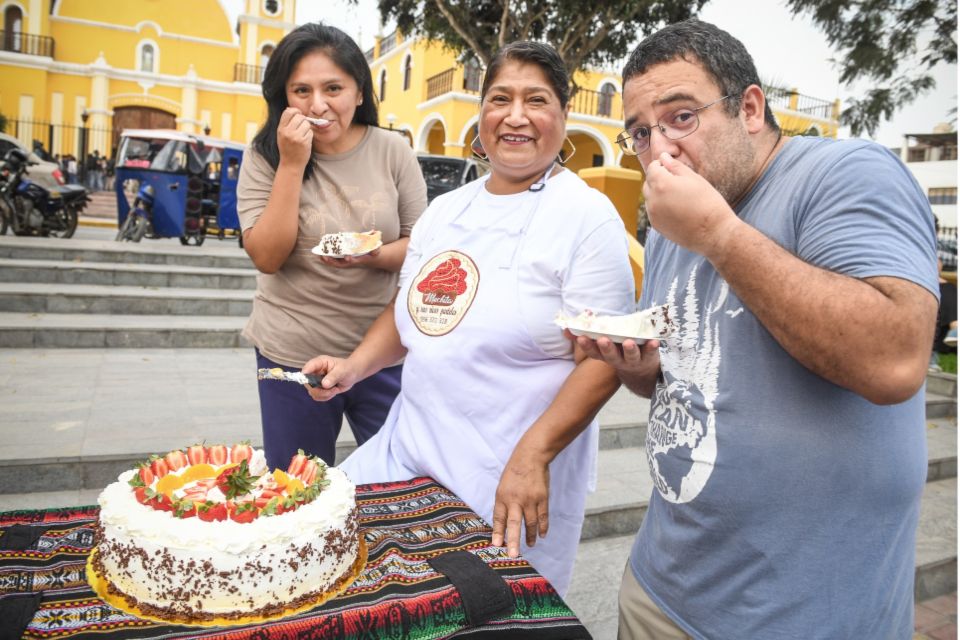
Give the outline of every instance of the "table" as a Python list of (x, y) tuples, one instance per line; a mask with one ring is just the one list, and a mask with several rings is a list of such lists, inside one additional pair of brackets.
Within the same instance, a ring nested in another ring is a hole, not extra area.
[[(355, 582), (340, 596), (308, 612), (275, 622), (239, 627), (210, 628), (161, 625), (128, 615), (99, 600), (85, 581), (84, 566), (94, 542), (93, 527), (98, 515), (97, 506), (0, 513), (0, 534), (15, 524), (37, 526), (43, 535), (27, 550), (0, 550), (0, 606), (28, 594), (43, 594), (23, 637), (32, 639), (137, 638), (218, 638), (227, 639), (320, 638), (418, 640), (453, 637), (542, 640), (591, 638), (583, 626), (547, 581), (523, 560), (508, 558), (502, 549), (490, 547), (491, 528), (453, 493), (427, 477), (407, 481), (356, 487), (361, 530), (368, 545), (368, 563)], [(437, 572), (426, 561), (454, 549), (472, 551), (508, 583), (517, 605), (513, 614), (468, 629), (460, 594), (445, 575)], [(0, 628), (7, 623), (0, 607)]]

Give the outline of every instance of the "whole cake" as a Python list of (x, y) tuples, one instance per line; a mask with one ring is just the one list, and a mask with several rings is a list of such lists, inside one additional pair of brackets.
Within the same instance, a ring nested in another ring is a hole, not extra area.
[(232, 447), (197, 445), (152, 458), (136, 469), (126, 471), (100, 494), (97, 545), (89, 566), (109, 596), (122, 598), (128, 607), (145, 616), (184, 623), (270, 617), (323, 600), (324, 596), (341, 591), (356, 575), (362, 565), (354, 486), (344, 473), (300, 452), (285, 471), (267, 469), (262, 451), (241, 443)]

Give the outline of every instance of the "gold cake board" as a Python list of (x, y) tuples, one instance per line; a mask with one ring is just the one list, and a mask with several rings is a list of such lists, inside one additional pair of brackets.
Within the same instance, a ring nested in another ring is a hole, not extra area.
[(198, 620), (176, 617), (161, 617), (143, 612), (139, 607), (131, 606), (123, 595), (109, 593), (107, 580), (96, 572), (93, 565), (98, 549), (92, 549), (86, 565), (86, 576), (88, 582), (98, 597), (115, 608), (133, 616), (158, 623), (208, 627), (236, 626), (272, 622), (296, 614), (308, 611), (343, 593), (354, 581), (364, 568), (367, 560), (367, 548), (363, 535), (359, 535), (358, 556), (347, 573), (329, 590), (322, 593), (301, 606), (287, 608), (275, 614), (267, 616), (246, 616), (235, 618), (215, 617), (208, 620)]

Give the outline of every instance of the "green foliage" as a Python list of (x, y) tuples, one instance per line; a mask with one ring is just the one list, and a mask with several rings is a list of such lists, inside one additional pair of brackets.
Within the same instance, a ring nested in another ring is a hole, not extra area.
[(641, 38), (666, 24), (682, 20), (697, 14), (707, 0), (612, 0), (600, 3), (586, 4), (581, 0), (379, 0), (378, 7), (384, 22), (393, 18), (402, 33), (416, 33), (441, 42), (458, 54), (470, 52), (486, 66), (501, 46), (513, 41), (530, 39), (548, 42), (558, 50), (570, 74), (589, 65), (602, 65), (621, 61)]
[(793, 14), (810, 14), (815, 25), (824, 31), (829, 43), (839, 53), (840, 81), (848, 85), (863, 79), (875, 85), (863, 96), (852, 100), (841, 115), (841, 124), (849, 126), (854, 137), (865, 131), (873, 137), (882, 118), (888, 121), (896, 111), (934, 88), (936, 84), (929, 71), (941, 63), (954, 64), (957, 60), (957, 1), (951, 0), (787, 0), (787, 6)]
[(950, 353), (946, 354), (942, 353), (938, 355), (939, 365), (943, 373), (957, 374), (957, 353)]

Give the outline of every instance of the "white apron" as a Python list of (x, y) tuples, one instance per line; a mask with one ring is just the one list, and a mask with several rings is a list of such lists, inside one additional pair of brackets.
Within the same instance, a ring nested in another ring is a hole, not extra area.
[[(550, 214), (538, 209), (539, 193), (530, 193), (517, 208), (492, 226), (472, 203), (486, 181), (482, 179), (462, 189), (445, 214), (439, 215), (425, 232), (417, 275), (403, 284), (397, 298), (395, 316), (402, 343), (407, 349), (400, 392), (382, 429), (340, 466), (356, 484), (402, 480), (426, 474), (454, 492), (491, 524), (495, 493), (504, 467), (521, 435), (547, 408), (574, 367), (573, 360), (550, 357), (533, 341), (519, 312), (518, 270), (525, 233), (533, 216)], [(531, 548), (522, 543), (522, 555), (563, 595), (569, 584), (582, 525), (586, 495), (594, 482), (598, 431), (596, 420), (550, 464), (549, 532)]]

